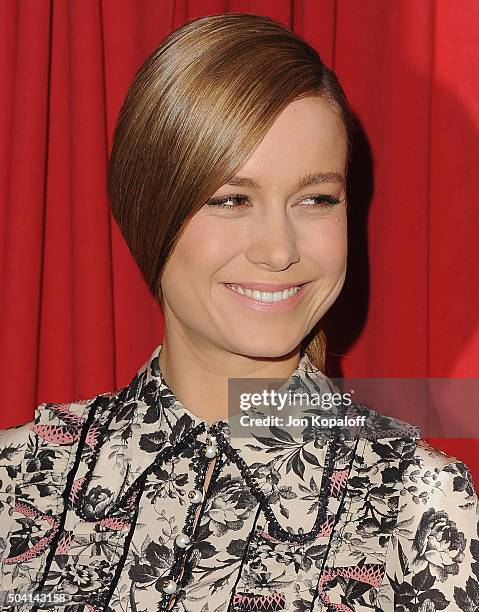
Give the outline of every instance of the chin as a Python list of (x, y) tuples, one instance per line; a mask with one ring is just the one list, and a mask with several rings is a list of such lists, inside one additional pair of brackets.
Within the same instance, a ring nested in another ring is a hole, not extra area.
[(300, 346), (301, 339), (288, 342), (284, 341), (278, 341), (277, 337), (274, 341), (266, 340), (263, 338), (256, 338), (258, 339), (249, 338), (236, 343), (232, 346), (232, 350), (236, 353), (242, 354), (250, 357), (267, 358), (279, 358), (288, 355)]

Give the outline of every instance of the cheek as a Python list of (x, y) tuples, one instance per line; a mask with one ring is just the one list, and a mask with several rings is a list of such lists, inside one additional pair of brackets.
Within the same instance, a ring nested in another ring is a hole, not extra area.
[(347, 259), (347, 228), (346, 221), (343, 215), (339, 215), (334, 218), (328, 219), (316, 224), (312, 223), (304, 237), (302, 243), (302, 248), (303, 252), (310, 259), (319, 265), (324, 272), (332, 274), (340, 273), (346, 265)]
[(176, 245), (171, 257), (164, 271), (164, 278), (166, 282), (178, 283), (181, 276), (181, 283), (187, 279), (190, 285), (209, 283), (210, 278), (234, 256), (235, 241), (232, 232), (219, 225), (202, 223), (200, 219), (192, 219)]

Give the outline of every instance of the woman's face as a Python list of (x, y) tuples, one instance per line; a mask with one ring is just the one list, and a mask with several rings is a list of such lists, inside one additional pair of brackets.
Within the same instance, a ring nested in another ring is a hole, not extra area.
[[(280, 357), (294, 350), (335, 301), (344, 283), (347, 257), (346, 172), (347, 145), (345, 128), (341, 119), (323, 98), (311, 96), (291, 103), (280, 115), (247, 162), (235, 176), (249, 181), (234, 181), (221, 187), (190, 221), (175, 247), (162, 275), (166, 337), (179, 335), (187, 345), (193, 343), (204, 348), (214, 346), (229, 352), (255, 357)], [(285, 300), (266, 303), (253, 298), (271, 300), (274, 296), (255, 293), (252, 297), (232, 290), (227, 284), (246, 286), (253, 283), (271, 284), (270, 293), (305, 283), (295, 296)], [(309, 185), (297, 186), (308, 175), (318, 175)], [(228, 207), (218, 207), (218, 201)]]

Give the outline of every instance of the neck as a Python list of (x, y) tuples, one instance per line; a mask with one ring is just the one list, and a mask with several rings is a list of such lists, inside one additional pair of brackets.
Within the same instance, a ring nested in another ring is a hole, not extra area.
[(299, 346), (289, 354), (276, 358), (260, 358), (229, 352), (223, 348), (193, 339), (190, 335), (186, 337), (165, 332), (165, 336), (160, 350), (159, 361), (161, 372), (169, 388), (187, 410), (209, 423), (228, 418), (228, 378), (275, 378), (288, 379), (296, 368), (300, 359), (300, 351)]

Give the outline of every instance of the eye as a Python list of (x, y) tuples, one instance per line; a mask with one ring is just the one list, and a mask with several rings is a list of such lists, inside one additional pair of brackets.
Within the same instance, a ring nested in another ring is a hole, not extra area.
[[(241, 208), (245, 206), (245, 202), (249, 200), (247, 197), (238, 194), (234, 196), (226, 196), (218, 198), (212, 198), (205, 203), (209, 206), (224, 208)], [(227, 204), (227, 202), (235, 202), (240, 204), (236, 205)]]
[[(213, 198), (207, 201), (206, 205), (213, 207), (217, 207), (225, 209), (244, 209), (250, 202), (249, 197), (238, 194), (231, 196), (226, 196), (218, 198)], [(306, 208), (325, 209), (334, 207), (342, 201), (338, 198), (331, 195), (314, 195), (301, 199), (300, 203), (310, 200), (314, 201), (314, 205), (305, 205)]]
[(320, 208), (331, 208), (343, 201), (336, 197), (329, 195), (316, 195), (314, 196), (309, 196), (301, 201), (314, 200), (315, 204), (309, 207)]

